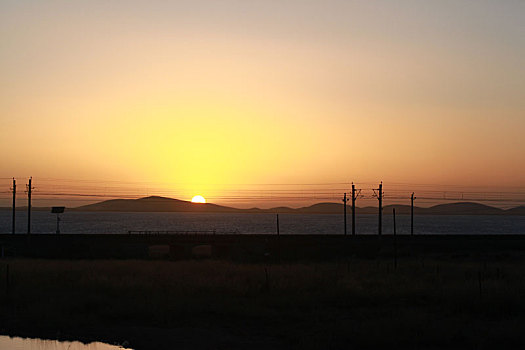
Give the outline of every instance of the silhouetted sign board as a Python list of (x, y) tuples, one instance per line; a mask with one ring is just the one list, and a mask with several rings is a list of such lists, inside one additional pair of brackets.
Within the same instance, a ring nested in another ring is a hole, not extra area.
[(55, 214), (63, 213), (65, 209), (65, 207), (61, 206), (63, 207), (52, 207), (51, 213), (57, 213)]

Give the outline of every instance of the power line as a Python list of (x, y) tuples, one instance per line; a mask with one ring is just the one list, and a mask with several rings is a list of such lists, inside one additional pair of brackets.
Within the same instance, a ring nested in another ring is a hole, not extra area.
[[(151, 185), (159, 183), (143, 182), (132, 182), (89, 180), (81, 180), (50, 178), (41, 178), (39, 182), (39, 188), (31, 194), (41, 200), (65, 199), (69, 201), (89, 202), (99, 199), (136, 199), (144, 197), (144, 193), (135, 186), (123, 186), (127, 184), (138, 184), (147, 185), (144, 192), (154, 193), (160, 196), (179, 197), (186, 197), (186, 191), (172, 190)], [(314, 201), (338, 201), (340, 193), (348, 191), (351, 184), (346, 182), (320, 182), (316, 183), (270, 183), (248, 184), (222, 184), (222, 186), (238, 186), (242, 188), (223, 188), (209, 190), (221, 194), (205, 196), (210, 200), (218, 201), (241, 202), (257, 201), (262, 202), (295, 201), (299, 202)], [(525, 203), (525, 187), (480, 186), (416, 184), (396, 182), (391, 181), (388, 194), (382, 196), (381, 201), (410, 201), (411, 190), (403, 188), (396, 188), (396, 186), (437, 186), (433, 189), (418, 189), (418, 200), (440, 202), (468, 201), (502, 203)], [(363, 188), (358, 197), (367, 200), (377, 198), (377, 193), (373, 194), (374, 188)], [(66, 184), (48, 183), (46, 181), (61, 181)], [(262, 186), (262, 188), (243, 188), (243, 186)], [(0, 194), (8, 194), (12, 191), (0, 191)], [(365, 185), (371, 184), (366, 182), (355, 183)], [(213, 187), (213, 184), (206, 184), (207, 187)], [(507, 190), (511, 188), (519, 189), (514, 191)], [(9, 199), (6, 197), (0, 197), (0, 199)], [(485, 190), (492, 188), (499, 190)], [(296, 188), (303, 185), (305, 188)]]

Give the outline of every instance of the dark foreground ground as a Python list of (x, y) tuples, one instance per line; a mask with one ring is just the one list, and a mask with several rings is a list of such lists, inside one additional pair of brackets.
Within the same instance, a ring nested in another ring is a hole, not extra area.
[[(190, 260), (88, 260), (40, 259), (13, 257), (0, 261), (0, 334), (127, 343), (134, 349), (448, 349), (524, 348), (525, 338), (525, 238), (445, 238), (429, 248), (428, 243), (435, 239), (394, 242), (392, 238), (381, 239), (348, 248), (346, 256), (334, 247), (334, 258), (291, 259), (291, 253), (280, 252), (289, 259), (261, 261), (222, 259)], [(322, 256), (329, 256), (330, 244), (318, 248), (327, 250)], [(5, 279), (9, 264), (9, 285)]]

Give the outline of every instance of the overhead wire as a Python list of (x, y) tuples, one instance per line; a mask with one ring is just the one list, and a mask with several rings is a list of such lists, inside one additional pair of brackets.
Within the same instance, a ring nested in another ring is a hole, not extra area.
[[(70, 201), (82, 201), (87, 202), (99, 199), (136, 199), (151, 193), (161, 196), (169, 196), (182, 197), (182, 191), (166, 189), (161, 183), (120, 181), (63, 179), (55, 178), (39, 178), (34, 181), (36, 188), (32, 195), (41, 200), (48, 199), (66, 199)], [(213, 192), (220, 192), (224, 194), (207, 196), (208, 200), (242, 202), (256, 201), (260, 202), (325, 200), (338, 202), (342, 193), (350, 191), (351, 182), (319, 182), (317, 183), (284, 183), (220, 184), (225, 187), (235, 186), (239, 188), (222, 188)], [(519, 186), (472, 186), (444, 184), (423, 184), (396, 182), (385, 182), (385, 201), (393, 201), (408, 200), (412, 192), (417, 192), (417, 201), (465, 201), (519, 203), (525, 203), (525, 187)], [(359, 199), (367, 200), (376, 199), (370, 191), (377, 185), (371, 182), (354, 182), (355, 185), (371, 188), (363, 188)], [(263, 188), (241, 188), (246, 186), (260, 186)], [(23, 196), (25, 191), (18, 191), (17, 197)], [(7, 194), (12, 192), (4, 189), (0, 194)], [(0, 199), (9, 199), (12, 197), (0, 197)], [(11, 180), (11, 178), (0, 178), (4, 180)], [(205, 184), (210, 188), (214, 184)], [(296, 188), (302, 185), (306, 188)], [(420, 187), (434, 187), (424, 189)], [(410, 187), (416, 187), (416, 191)]]

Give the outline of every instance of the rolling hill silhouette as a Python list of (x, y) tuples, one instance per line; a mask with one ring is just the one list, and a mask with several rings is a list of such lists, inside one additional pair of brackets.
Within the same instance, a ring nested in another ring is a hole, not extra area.
[(74, 210), (87, 211), (110, 211), (133, 212), (236, 212), (238, 209), (218, 205), (209, 203), (197, 203), (164, 197), (156, 196), (147, 197), (136, 199), (120, 199), (110, 200), (74, 208)]
[[(202, 212), (225, 213), (287, 213), (310, 214), (340, 214), (343, 210), (343, 204), (329, 202), (323, 203), (318, 203), (310, 206), (298, 208), (278, 207), (267, 209), (254, 208), (246, 209), (241, 209), (208, 203), (201, 204), (171, 198), (156, 196), (151, 196), (137, 199), (115, 199), (69, 209), (76, 211), (104, 211), (127, 212)], [(478, 203), (468, 202), (461, 202), (457, 203), (452, 203), (436, 205), (428, 208), (414, 207), (415, 214), (420, 215), (525, 215), (525, 207), (521, 206), (514, 208), (505, 210)], [(384, 214), (388, 215), (392, 213), (392, 209), (396, 209), (397, 214), (410, 214), (410, 206), (406, 205), (388, 205), (384, 207)], [(357, 208), (359, 214), (377, 214), (377, 207), (367, 206), (369, 207)], [(351, 207), (347, 208), (349, 215), (351, 212)]]

